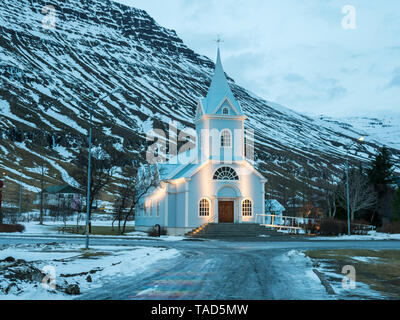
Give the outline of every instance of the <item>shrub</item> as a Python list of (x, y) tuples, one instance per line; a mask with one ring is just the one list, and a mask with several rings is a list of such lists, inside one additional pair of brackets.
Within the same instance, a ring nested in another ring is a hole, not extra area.
[(25, 226), (20, 224), (8, 225), (10, 224), (0, 224), (0, 233), (9, 233), (20, 232), (20, 233), (24, 231), (25, 230)]
[(351, 234), (359, 234), (364, 235), (368, 234), (368, 231), (372, 230), (368, 227), (372, 225), (368, 222), (364, 220), (353, 220), (351, 223)]
[(303, 224), (303, 226), (305, 230), (306, 234), (311, 234), (313, 235), (318, 233), (319, 227), (318, 221), (313, 219), (308, 219), (308, 222)]
[(380, 232), (390, 233), (392, 234), (396, 233), (400, 233), (400, 221), (395, 221), (393, 222), (387, 223), (382, 226), (382, 227), (377, 230)]
[[(150, 228), (147, 232), (148, 235), (152, 237), (158, 237), (158, 231), (156, 227), (151, 227), (153, 228)], [(161, 227), (160, 231), (160, 235), (167, 235), (167, 231), (165, 227)]]
[(317, 232), (321, 235), (338, 235), (347, 233), (347, 226), (346, 222), (342, 220), (338, 220), (330, 218), (328, 219), (324, 219), (320, 221), (319, 226), (319, 232)]

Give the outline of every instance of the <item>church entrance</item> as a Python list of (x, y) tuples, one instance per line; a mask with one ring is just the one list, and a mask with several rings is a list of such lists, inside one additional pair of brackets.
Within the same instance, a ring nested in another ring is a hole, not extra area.
[(218, 204), (218, 217), (219, 223), (233, 223), (234, 221), (234, 201), (219, 201)]

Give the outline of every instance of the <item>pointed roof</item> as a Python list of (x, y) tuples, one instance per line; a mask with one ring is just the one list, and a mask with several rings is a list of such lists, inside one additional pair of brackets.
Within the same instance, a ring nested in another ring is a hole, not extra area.
[(217, 107), (227, 98), (237, 111), (239, 115), (243, 115), (243, 113), (240, 105), (235, 98), (230, 88), (223, 69), (220, 56), (220, 50), (218, 47), (217, 59), (215, 67), (214, 75), (209, 89), (206, 98), (202, 100), (203, 107), (206, 114), (215, 113)]

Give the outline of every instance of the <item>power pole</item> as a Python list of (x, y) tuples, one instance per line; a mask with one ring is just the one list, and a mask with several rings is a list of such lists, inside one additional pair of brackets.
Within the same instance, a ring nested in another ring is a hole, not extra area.
[(19, 203), (18, 216), (21, 217), (22, 205), (22, 183), (20, 183), (19, 194)]
[(0, 224), (3, 224), (3, 219), (2, 204), (2, 192), (3, 182), (4, 181), (0, 180)]

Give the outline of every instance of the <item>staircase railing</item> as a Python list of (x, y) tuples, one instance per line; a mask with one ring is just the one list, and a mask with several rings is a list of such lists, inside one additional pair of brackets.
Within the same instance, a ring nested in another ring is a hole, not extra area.
[[(284, 229), (287, 230), (292, 233), (297, 233), (301, 230), (305, 230), (299, 225), (303, 224), (299, 220), (303, 218), (286, 216), (267, 214), (257, 214), (256, 217), (256, 222), (258, 217), (271, 217), (271, 219), (270, 223), (265, 223), (265, 218), (263, 222), (259, 224), (263, 226), (276, 229), (280, 231)], [(275, 224), (276, 219), (281, 219), (281, 223), (279, 224)]]
[(215, 219), (216, 215), (214, 214), (207, 220), (208, 221), (197, 228), (193, 230), (190, 232), (188, 233), (193, 235), (195, 234), (202, 230), (209, 224), (212, 222), (215, 222)]

